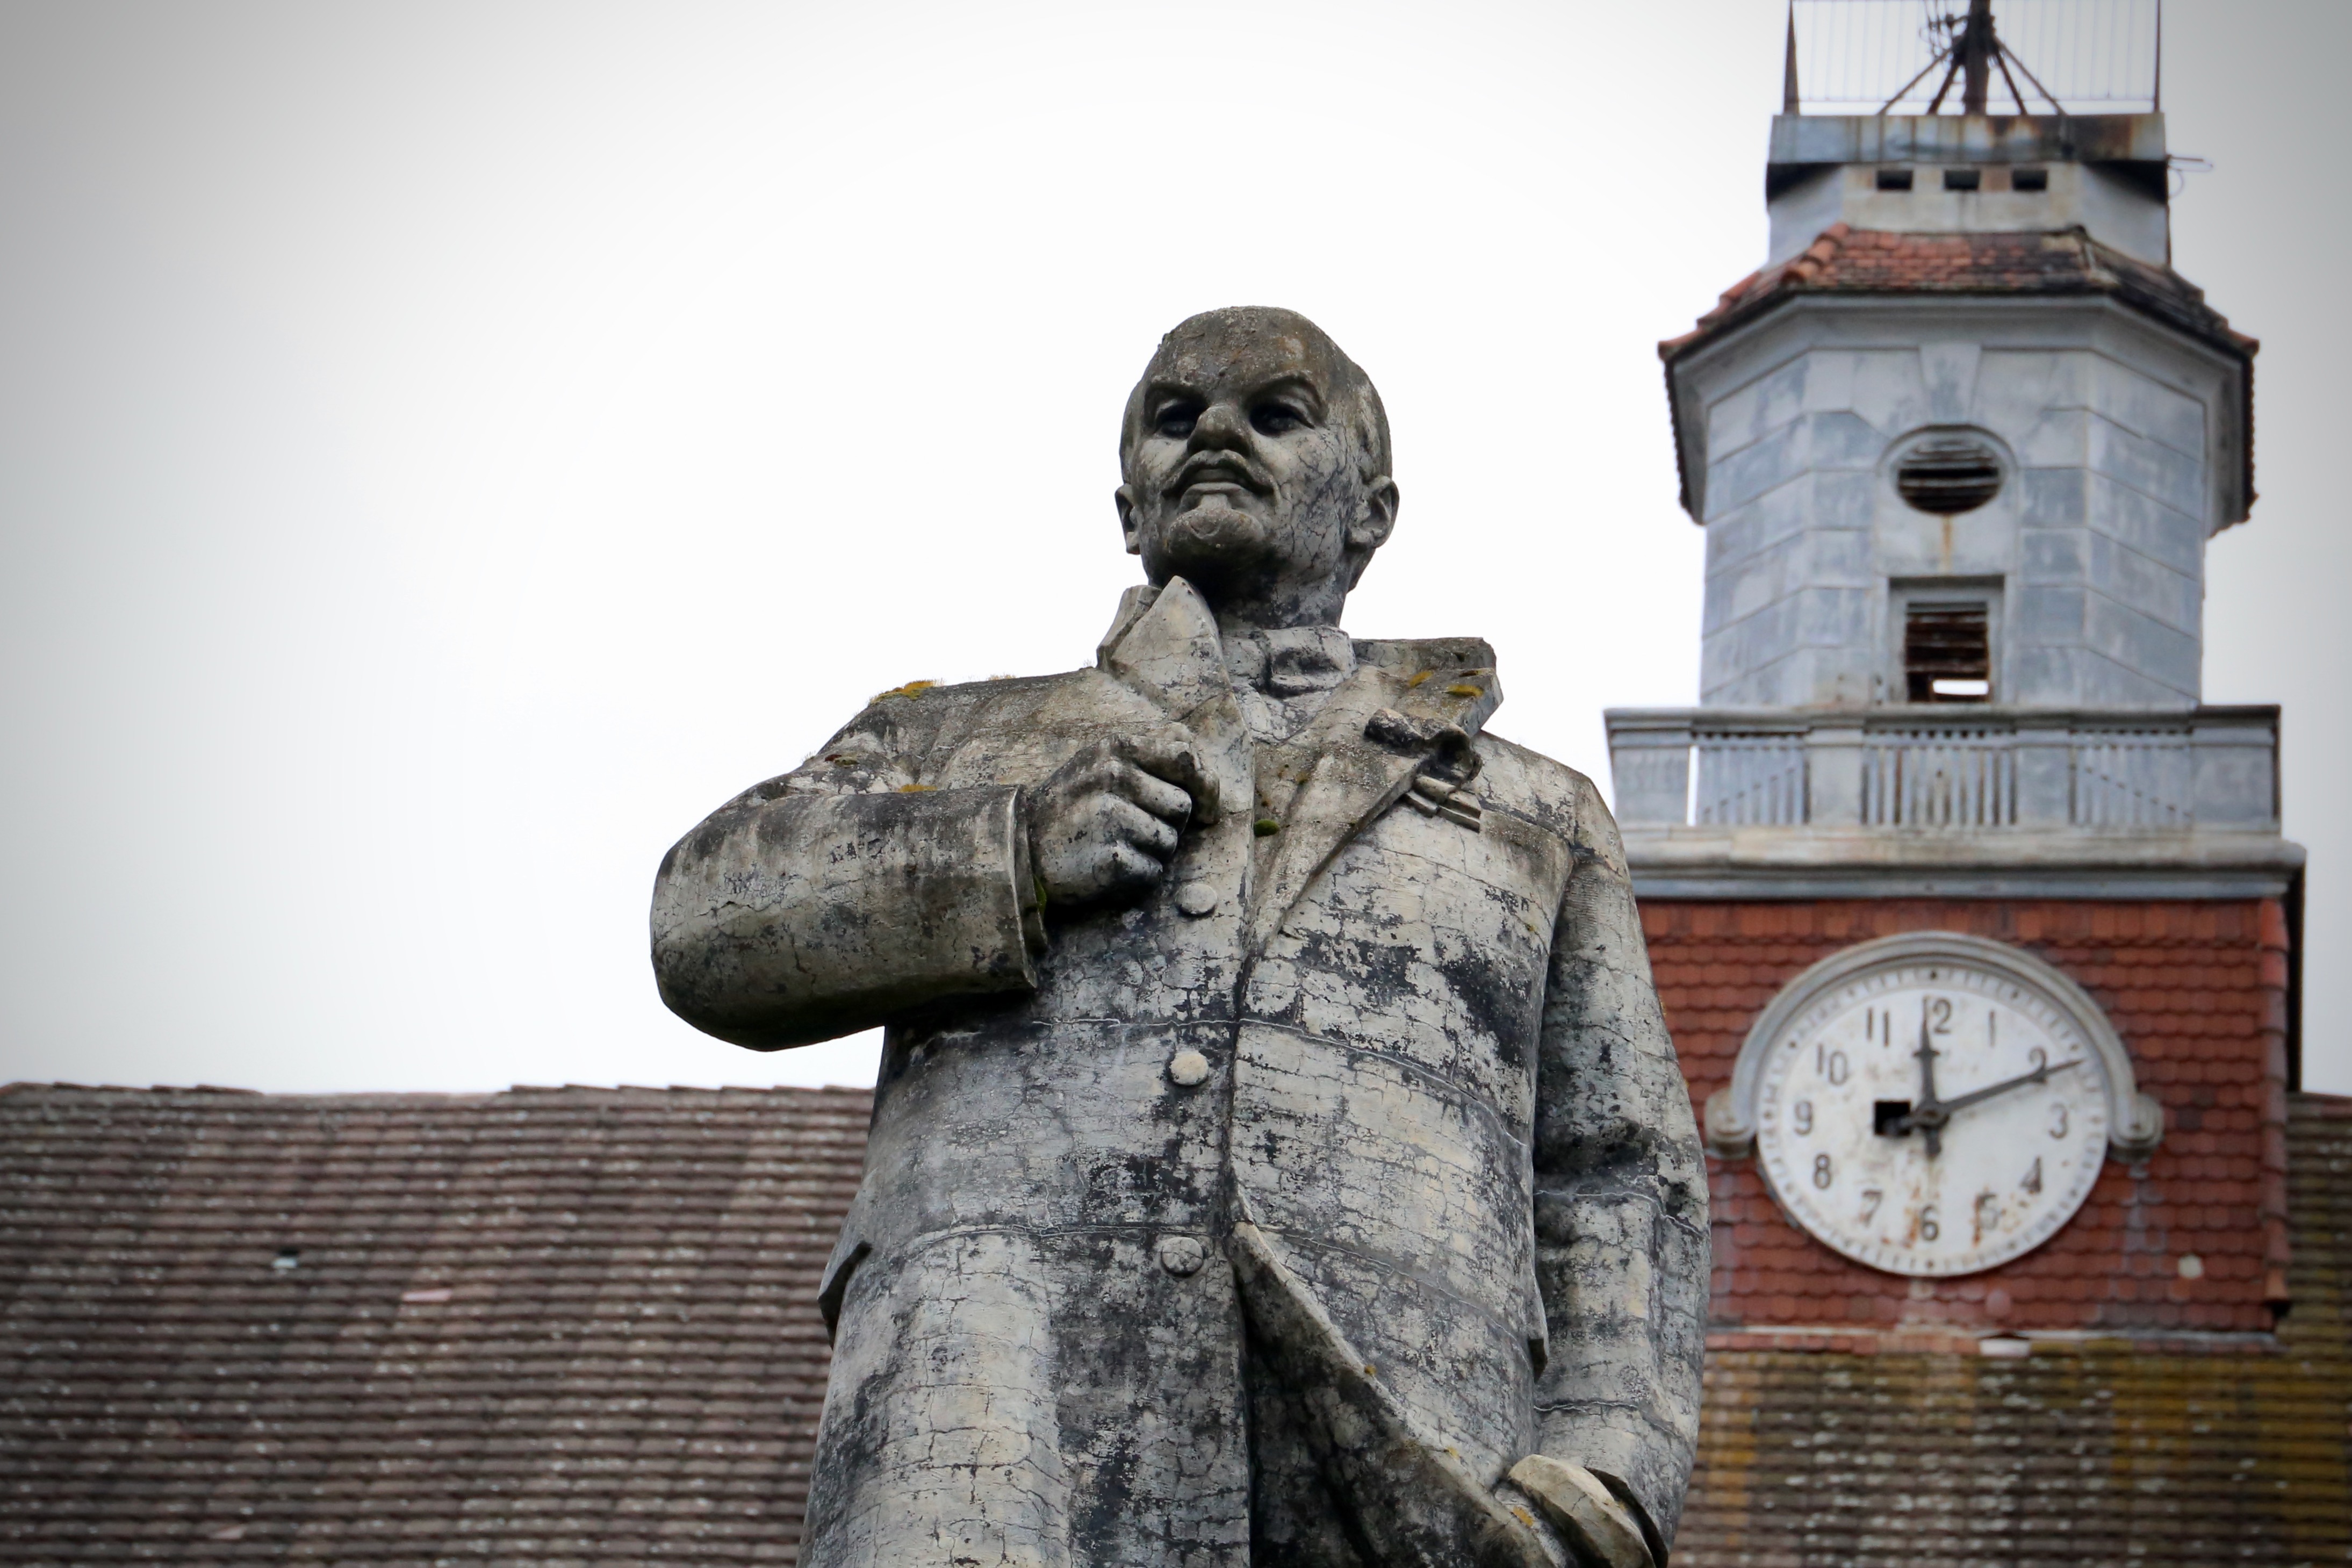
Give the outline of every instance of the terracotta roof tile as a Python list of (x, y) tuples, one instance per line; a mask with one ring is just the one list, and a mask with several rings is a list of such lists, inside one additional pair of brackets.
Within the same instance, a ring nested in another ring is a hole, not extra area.
[[(0, 1095), (0, 1563), (223, 1563), (295, 1557), (349, 1563), (791, 1563), (828, 1356), (814, 1289), (861, 1166), (869, 1097), (855, 1091), (522, 1090), (497, 1096), (296, 1097), (28, 1088)], [(2273, 1343), (2230, 1353), (2184, 1353), (2117, 1340), (2040, 1347), (2022, 1361), (1979, 1356), (1973, 1335), (1882, 1323), (1865, 1300), (1849, 1332), (1724, 1333), (1711, 1348), (1700, 1464), (1675, 1562), (1707, 1565), (2343, 1560), (2351, 1546), (2352, 1100), (2294, 1096), (2290, 1140), (2294, 1308)]]
[(1978, 234), (1910, 234), (1853, 229), (1842, 222), (1832, 225), (1799, 256), (1746, 277), (1725, 292), (1689, 332), (1659, 344), (1660, 355), (1669, 361), (1789, 300), (1807, 293), (1890, 294), (1926, 292), (2002, 295), (2107, 294), (2243, 358), (2258, 352), (2257, 341), (2231, 330), (2225, 318), (2204, 302), (2203, 292), (2168, 268), (2149, 266), (2093, 240), (2082, 230)]
[(278, 1097), (223, 1093), (22, 1088), (0, 1096), (0, 1562), (230, 1562), (295, 1556), (355, 1563), (435, 1560), (761, 1563), (792, 1560), (829, 1352), (814, 1304), (816, 1280), (857, 1181), (871, 1098), (863, 1092), (547, 1089), (484, 1096)]

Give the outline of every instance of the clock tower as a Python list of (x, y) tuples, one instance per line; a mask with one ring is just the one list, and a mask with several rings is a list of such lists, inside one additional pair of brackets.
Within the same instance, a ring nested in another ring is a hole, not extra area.
[[(1928, 25), (1921, 75), (1873, 112), (1813, 112), (1800, 89), (1801, 5), (1791, 9), (1787, 110), (1770, 127), (1765, 263), (1662, 350), (1686, 511), (1706, 536), (1700, 704), (1609, 713), (1616, 801), (1659, 986), (1706, 1128), (1715, 1172), (1715, 1350), (1895, 1350), (2015, 1357), (2074, 1342), (2265, 1344), (2285, 1299), (2287, 1092), (2296, 1080), (2296, 947), (2302, 853), (2279, 832), (2277, 709), (2204, 704), (2200, 674), (2205, 551), (2252, 508), (2252, 341), (2170, 267), (2171, 159), (2150, 67), (2143, 102), (2090, 113), (1977, 4)], [(1869, 7), (1811, 6), (1842, 26)]]

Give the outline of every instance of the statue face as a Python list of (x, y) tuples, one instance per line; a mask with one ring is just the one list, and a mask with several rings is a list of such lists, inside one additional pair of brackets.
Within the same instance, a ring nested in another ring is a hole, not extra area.
[(1313, 325), (1282, 310), (1234, 310), (1195, 317), (1164, 342), (1131, 402), (1118, 505), (1129, 551), (1141, 555), (1148, 579), (1156, 584), (1182, 574), (1223, 618), (1258, 626), (1333, 624), (1349, 590), (1393, 521), (1395, 487), (1385, 475), (1370, 475), (1355, 428), (1354, 371)]

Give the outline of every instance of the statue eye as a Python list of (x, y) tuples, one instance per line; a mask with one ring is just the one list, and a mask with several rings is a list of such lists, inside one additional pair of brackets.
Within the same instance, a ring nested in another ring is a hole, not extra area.
[(1309, 421), (1298, 410), (1286, 404), (1271, 403), (1260, 405), (1252, 411), (1251, 418), (1253, 426), (1262, 434), (1270, 436), (1281, 434), (1306, 426)]
[(1168, 405), (1158, 414), (1154, 422), (1154, 429), (1159, 436), (1173, 438), (1183, 438), (1191, 434), (1202, 410), (1197, 403), (1184, 402)]

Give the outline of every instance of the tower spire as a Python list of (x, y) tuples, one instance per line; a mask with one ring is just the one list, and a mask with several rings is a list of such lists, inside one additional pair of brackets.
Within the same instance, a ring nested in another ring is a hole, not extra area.
[(1790, 1), (1788, 13), (1784, 76), (1784, 113), (1794, 115), (1801, 111), (1801, 99), (1798, 69), (1797, 39), (1794, 23), (1794, 0)]

